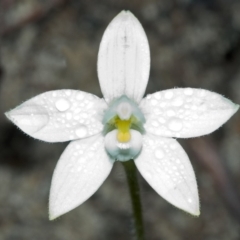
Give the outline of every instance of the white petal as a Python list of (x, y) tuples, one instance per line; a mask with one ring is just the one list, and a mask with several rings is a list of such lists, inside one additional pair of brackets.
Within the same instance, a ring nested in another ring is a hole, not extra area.
[(142, 136), (140, 132), (131, 129), (130, 131), (131, 137), (130, 141), (125, 143), (122, 143), (118, 142), (117, 137), (117, 130), (114, 130), (108, 133), (105, 137), (105, 147), (112, 159), (122, 161), (127, 161), (135, 158), (140, 152), (142, 148)]
[(186, 138), (199, 136), (208, 134), (219, 128), (223, 124), (238, 110), (239, 106), (231, 101), (216, 93), (201, 89), (185, 88), (177, 88), (159, 92), (149, 95), (141, 101), (140, 107), (145, 115), (146, 121), (145, 128), (147, 132), (160, 136)]
[(23, 131), (33, 137), (44, 141), (53, 142), (60, 142), (87, 137), (102, 132), (103, 126), (101, 122), (104, 109), (107, 107), (105, 101), (91, 94), (75, 90), (58, 90), (56, 91), (50, 91), (39, 95), (29, 100), (12, 110), (6, 113), (6, 116)]
[(51, 185), (49, 207), (49, 216), (51, 220), (73, 209), (81, 204), (97, 191), (112, 169), (113, 163), (107, 155), (104, 146), (104, 139), (101, 134), (92, 137), (71, 142), (61, 156), (55, 169)]
[(143, 146), (142, 151), (138, 158), (135, 161), (136, 166), (142, 175), (158, 194), (175, 206), (194, 215), (199, 215), (199, 201), (196, 180), (191, 164), (185, 152), (175, 139), (167, 138), (162, 138), (151, 135), (150, 136), (145, 135), (143, 138)]
[(145, 33), (140, 23), (132, 13), (128, 11), (123, 11), (115, 17), (106, 29), (101, 42), (98, 57), (98, 75), (102, 92), (106, 101), (109, 102), (114, 99), (123, 95), (126, 95), (137, 102), (139, 102), (144, 94), (148, 80), (150, 65), (150, 55), (148, 41)]

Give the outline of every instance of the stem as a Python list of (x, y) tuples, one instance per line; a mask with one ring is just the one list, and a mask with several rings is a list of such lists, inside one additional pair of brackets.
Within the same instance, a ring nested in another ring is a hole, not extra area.
[(136, 167), (132, 159), (128, 161), (122, 163), (124, 167), (126, 173), (128, 185), (129, 185), (129, 190), (131, 199), (135, 228), (136, 239), (139, 240), (143, 240), (145, 239), (144, 235), (144, 231), (142, 213), (141, 203), (140, 196), (140, 191), (138, 183)]

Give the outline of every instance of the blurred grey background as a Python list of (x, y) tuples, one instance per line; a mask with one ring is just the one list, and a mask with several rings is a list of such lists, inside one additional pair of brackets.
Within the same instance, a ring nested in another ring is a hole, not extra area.
[[(0, 7), (0, 140), (0, 240), (112, 240), (132, 239), (132, 231), (131, 206), (125, 176), (121, 164), (115, 164), (114, 169), (104, 184), (89, 200), (73, 211), (52, 222), (48, 221), (48, 198), (52, 174), (59, 157), (68, 143), (51, 144), (32, 139), (19, 130), (5, 118), (3, 113), (36, 95), (53, 89), (79, 89), (101, 96), (96, 69), (97, 54), (103, 32), (114, 16), (124, 9), (131, 10), (142, 24), (148, 37), (151, 51), (151, 70), (147, 93), (175, 87), (186, 87), (202, 88), (217, 92), (239, 104), (240, 100), (240, 0), (122, 0), (116, 1), (78, 0), (0, 0)], [(240, 111), (233, 117), (221, 128), (210, 136), (180, 141), (190, 158), (197, 177), (201, 202), (201, 215), (197, 219), (172, 206), (155, 193), (139, 175), (147, 240), (163, 239), (168, 240), (236, 240), (240, 238)]]

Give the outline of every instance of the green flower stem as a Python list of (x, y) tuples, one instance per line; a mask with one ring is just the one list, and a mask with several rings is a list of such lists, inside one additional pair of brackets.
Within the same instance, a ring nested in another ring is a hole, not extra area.
[(132, 205), (134, 222), (135, 226), (135, 230), (136, 238), (138, 240), (143, 240), (145, 239), (144, 234), (143, 220), (142, 216), (142, 212), (140, 196), (140, 191), (138, 183), (136, 167), (133, 161), (134, 160), (128, 160), (130, 161), (122, 162), (126, 173), (128, 185), (129, 185), (129, 189)]

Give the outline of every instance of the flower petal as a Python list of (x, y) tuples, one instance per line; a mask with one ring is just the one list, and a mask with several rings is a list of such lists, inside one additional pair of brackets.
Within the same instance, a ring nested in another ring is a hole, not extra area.
[(145, 91), (149, 76), (150, 62), (150, 55), (148, 41), (145, 33), (140, 23), (132, 13), (128, 11), (123, 11), (115, 17), (106, 29), (101, 42), (98, 57), (98, 75), (102, 92), (106, 101), (109, 102), (118, 97), (125, 95), (139, 103)]
[(105, 137), (105, 148), (108, 153), (111, 157), (112, 159), (120, 161), (127, 161), (131, 159), (133, 159), (141, 152), (142, 146), (142, 135), (138, 131), (131, 129), (130, 132), (131, 138), (129, 142), (124, 143), (118, 142), (117, 137), (117, 130), (115, 129), (108, 133)]
[(49, 217), (51, 220), (73, 209), (81, 204), (94, 194), (109, 174), (113, 165), (113, 161), (108, 157), (104, 147), (104, 137), (100, 134), (95, 136), (88, 138), (71, 142), (61, 156), (55, 169), (51, 185), (49, 208)]
[(199, 200), (195, 175), (188, 157), (185, 152), (176, 140), (169, 138), (162, 138), (151, 135), (149, 136), (145, 135), (143, 138), (143, 146), (142, 151), (138, 158), (135, 161), (136, 166), (142, 175), (158, 194), (175, 206), (194, 215), (199, 215)]
[(50, 91), (39, 95), (29, 100), (12, 110), (6, 113), (6, 116), (23, 131), (33, 137), (48, 142), (60, 142), (87, 137), (102, 132), (103, 126), (101, 122), (103, 111), (107, 106), (104, 100), (100, 99), (94, 95), (80, 91), (74, 90), (58, 90), (56, 91)]
[(140, 107), (145, 115), (146, 121), (145, 128), (147, 132), (160, 136), (184, 138), (195, 137), (211, 133), (217, 129), (229, 119), (238, 109), (239, 105), (235, 104), (229, 100), (218, 94), (203, 89), (183, 88), (175, 88), (177, 89), (172, 89), (155, 93), (148, 96), (142, 100)]

